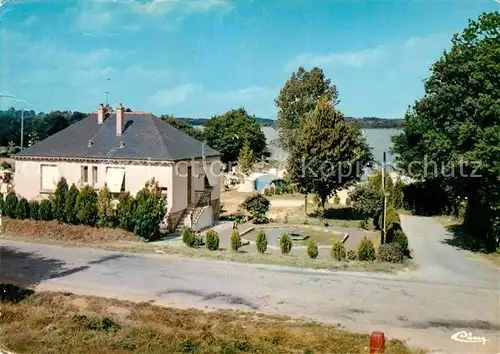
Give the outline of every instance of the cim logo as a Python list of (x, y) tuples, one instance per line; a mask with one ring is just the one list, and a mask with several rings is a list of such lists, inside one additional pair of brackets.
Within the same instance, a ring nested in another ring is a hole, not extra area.
[(471, 332), (463, 331), (461, 331), (454, 334), (450, 337), (453, 340), (458, 342), (469, 343), (482, 343), (484, 347), (484, 345), (490, 340), (488, 340), (484, 337), (479, 337), (473, 336)]

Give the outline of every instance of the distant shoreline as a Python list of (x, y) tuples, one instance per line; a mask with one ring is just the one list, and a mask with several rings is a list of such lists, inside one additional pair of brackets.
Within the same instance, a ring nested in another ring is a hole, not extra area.
[[(387, 118), (367, 117), (361, 118), (345, 117), (346, 121), (356, 124), (359, 128), (364, 129), (401, 129), (404, 123), (404, 119), (391, 119)], [(204, 126), (211, 119), (205, 118), (197, 118), (175, 117), (175, 119), (181, 120), (193, 126)], [(265, 118), (257, 118), (261, 126), (266, 127), (271, 127), (276, 128), (276, 121), (271, 119)]]

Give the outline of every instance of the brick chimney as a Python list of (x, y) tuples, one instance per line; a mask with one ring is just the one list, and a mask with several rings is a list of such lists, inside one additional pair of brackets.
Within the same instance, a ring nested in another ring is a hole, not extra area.
[(116, 115), (116, 134), (117, 136), (121, 136), (123, 132), (124, 126), (124, 109), (122, 104), (120, 103), (117, 108)]
[(101, 102), (98, 107), (98, 124), (102, 124), (104, 120), (105, 117), (104, 106)]

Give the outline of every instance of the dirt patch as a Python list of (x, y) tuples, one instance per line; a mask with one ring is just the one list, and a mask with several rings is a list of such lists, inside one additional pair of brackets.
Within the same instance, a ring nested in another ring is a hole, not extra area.
[[(145, 303), (136, 303), (93, 297), (87, 297), (54, 293), (37, 293), (18, 304), (7, 302), (1, 302), (2, 314), (0, 321), (0, 339), (7, 348), (16, 352), (97, 353), (235, 353), (366, 353), (369, 342), (369, 335), (346, 332), (336, 327), (278, 316), (258, 315), (230, 310), (207, 312), (192, 309), (186, 310), (160, 307)], [(396, 353), (401, 354), (423, 352), (409, 349), (404, 343), (398, 340), (386, 341), (386, 353)], [(81, 310), (72, 306), (76, 299), (94, 304), (92, 310)], [(111, 308), (129, 309), (127, 321), (123, 322), (120, 315), (109, 313)]]
[(79, 225), (72, 225), (51, 221), (18, 220), (16, 219), (3, 218), (2, 229), (2, 233), (8, 236), (25, 238), (37, 240), (41, 238), (61, 241), (84, 242), (90, 245), (98, 243), (107, 243), (117, 241), (131, 241), (144, 243), (145, 241), (134, 234), (121, 229), (91, 227)]

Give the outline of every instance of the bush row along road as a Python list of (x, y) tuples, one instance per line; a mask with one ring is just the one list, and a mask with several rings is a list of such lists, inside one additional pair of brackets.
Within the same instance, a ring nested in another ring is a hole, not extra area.
[[(91, 249), (57, 247), (0, 240), (0, 278), (20, 281), (37, 286), (41, 290), (61, 290), (81, 294), (102, 296), (141, 301), (153, 300), (159, 304), (180, 307), (195, 307), (203, 309), (230, 308), (305, 317), (332, 324), (341, 324), (350, 330), (366, 332), (381, 330), (389, 336), (409, 340), (409, 344), (450, 353), (498, 353), (500, 346), (500, 298), (498, 270), (485, 261), (473, 257), (467, 252), (458, 250), (441, 242), (448, 237), (443, 227), (431, 219), (402, 215), (402, 225), (408, 236), (415, 260), (421, 265), (418, 270), (393, 275), (385, 274), (319, 271), (182, 258), (173, 256), (128, 254)], [(470, 331), (474, 336), (484, 336), (488, 341), (486, 345), (454, 342), (449, 337), (460, 330)]]

